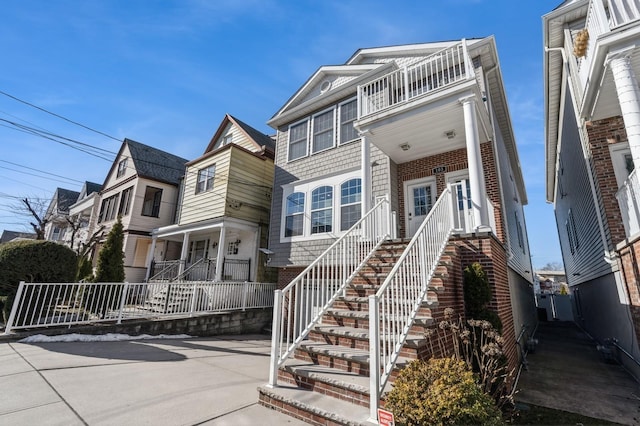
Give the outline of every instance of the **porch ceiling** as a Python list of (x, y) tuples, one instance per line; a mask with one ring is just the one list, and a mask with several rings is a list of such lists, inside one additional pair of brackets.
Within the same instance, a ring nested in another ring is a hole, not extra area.
[[(620, 105), (618, 100), (615, 83), (610, 67), (606, 67), (600, 85), (591, 115), (591, 120), (598, 120), (614, 116), (621, 115)], [(635, 76), (640, 75), (640, 48), (634, 48), (630, 56), (631, 63)]]
[[(438, 100), (419, 104), (415, 103), (388, 112), (371, 120), (361, 120), (359, 124), (361, 131), (369, 131), (366, 135), (368, 140), (382, 151), (398, 164), (465, 147), (466, 141), (465, 127), (462, 104), (458, 101), (460, 93)], [(481, 108), (477, 108), (477, 118), (481, 143), (488, 140), (492, 137), (486, 133), (482, 124)]]

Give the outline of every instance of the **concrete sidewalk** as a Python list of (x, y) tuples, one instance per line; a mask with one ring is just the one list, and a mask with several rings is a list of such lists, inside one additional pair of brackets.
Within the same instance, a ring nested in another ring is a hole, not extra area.
[(40, 343), (32, 344), (13, 342), (0, 342), (0, 382), (2, 386), (0, 401), (0, 425), (260, 425), (301, 425), (305, 423), (258, 405), (257, 386), (267, 383), (270, 341), (265, 335), (178, 339), (96, 342)]
[(628, 425), (640, 425), (640, 386), (620, 365), (604, 363), (602, 355), (596, 350), (596, 343), (572, 322), (540, 322), (535, 336), (540, 342), (535, 352), (527, 357), (529, 370), (523, 371), (518, 384), (519, 392), (516, 396), (516, 401), (576, 413), (595, 418)]

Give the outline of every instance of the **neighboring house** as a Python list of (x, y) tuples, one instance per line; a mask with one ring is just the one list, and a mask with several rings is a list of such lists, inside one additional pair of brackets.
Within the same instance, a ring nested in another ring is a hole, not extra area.
[(567, 281), (565, 272), (561, 270), (560, 271), (548, 270), (538, 270), (534, 272), (537, 284), (536, 293), (560, 293), (562, 289), (567, 287)]
[(264, 281), (267, 257), (258, 250), (267, 246), (269, 218), (273, 177), (274, 140), (235, 118), (227, 114), (201, 157), (187, 163), (185, 176), (181, 189), (175, 224), (160, 227), (153, 230), (152, 256), (148, 278), (152, 281), (158, 280), (183, 281), (203, 280)]
[(69, 206), (69, 215), (71, 227), (70, 231), (74, 233), (70, 240), (73, 240), (71, 249), (78, 250), (82, 253), (90, 248), (91, 240), (95, 233), (99, 228), (96, 227), (97, 222), (100, 197), (101, 184), (86, 181), (83, 186), (75, 203)]
[(69, 221), (69, 207), (78, 200), (79, 192), (61, 188), (57, 188), (49, 205), (45, 213), (44, 217), (47, 221), (45, 228), (44, 236), (46, 240), (58, 242), (63, 244), (70, 245), (72, 231), (72, 227)]
[[(121, 217), (124, 230), (124, 253), (125, 281), (130, 282), (142, 282), (146, 274), (146, 262), (152, 242), (150, 230), (174, 223), (180, 182), (184, 175), (187, 160), (160, 150), (129, 139), (125, 139), (107, 176), (100, 192), (100, 206), (95, 227), (104, 226), (105, 237), (117, 219)], [(95, 253), (99, 252), (100, 243)]]
[[(274, 252), (271, 264), (279, 269), (279, 287), (283, 289), (284, 329), (273, 338), (291, 339), (298, 353), (307, 352), (306, 359), (337, 368), (345, 366), (351, 374), (367, 375), (371, 365), (355, 366), (372, 355), (357, 352), (377, 340), (358, 327), (369, 318), (367, 296), (379, 291), (388, 303), (408, 304), (398, 314), (380, 312), (381, 317), (407, 321), (404, 330), (412, 330), (415, 312), (426, 300), (435, 303), (436, 297), (431, 290), (409, 300), (415, 281), (428, 280), (428, 289), (441, 289), (430, 315), (439, 320), (445, 307), (452, 307), (462, 315), (462, 269), (475, 261), (483, 265), (493, 288), (492, 307), (502, 319), (506, 353), (514, 367), (517, 362), (516, 338), (523, 326), (533, 329), (536, 319), (533, 291), (533, 279), (523, 207), (528, 203), (493, 36), (479, 39), (360, 49), (344, 65), (320, 67), (268, 122), (278, 132), (269, 249)], [(283, 363), (278, 373), (272, 365), (271, 386), (276, 376), (304, 387), (323, 381), (312, 366), (294, 369)], [(308, 403), (293, 403), (277, 389), (261, 388), (261, 403), (292, 412)], [(323, 386), (343, 400), (375, 400), (376, 393), (353, 395), (329, 378)], [(379, 238), (373, 229), (387, 229), (387, 237), (400, 237), (392, 242), (368, 246)], [(308, 345), (304, 338), (343, 345), (349, 349)], [(396, 296), (383, 296), (391, 285), (399, 285)], [(317, 326), (317, 322), (340, 325), (354, 324), (353, 328)], [(323, 295), (326, 288), (340, 289), (333, 297)], [(351, 276), (343, 270), (359, 264)], [(435, 252), (434, 264), (426, 261)], [(429, 315), (420, 324), (431, 324)], [(329, 254), (321, 256), (336, 241)], [(388, 229), (379, 222), (393, 223)], [(307, 314), (310, 322), (300, 323)]]
[(637, 85), (640, 72), (640, 11), (636, 1), (610, 0), (581, 0), (565, 2), (543, 17), (544, 41), (545, 115), (547, 201), (553, 202), (567, 279), (573, 296), (576, 321), (598, 340), (617, 339), (619, 345), (636, 360), (623, 355), (620, 360), (636, 377), (640, 377), (638, 338), (640, 315), (639, 273), (637, 260), (640, 253), (639, 196), (640, 186), (634, 166), (640, 163), (640, 92)]
[(19, 232), (17, 231), (3, 230), (2, 234), (0, 237), (0, 244), (6, 242), (19, 240), (30, 239), (35, 239), (37, 234), (33, 233)]

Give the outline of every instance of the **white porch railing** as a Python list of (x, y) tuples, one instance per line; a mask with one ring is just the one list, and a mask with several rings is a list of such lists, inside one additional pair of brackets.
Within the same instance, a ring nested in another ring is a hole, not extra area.
[(195, 314), (272, 307), (275, 283), (234, 282), (148, 283), (27, 283), (21, 282), (17, 292), (5, 330), (6, 335), (14, 329), (20, 329), (55, 326), (67, 326), (103, 322), (120, 322), (124, 319), (158, 318), (174, 316), (191, 316)]
[(626, 236), (628, 238), (640, 232), (640, 180), (635, 169), (634, 169), (619, 190), (616, 195), (623, 221)]
[(167, 281), (172, 280), (179, 274), (180, 264), (183, 262), (180, 260), (169, 260), (167, 261), (158, 261), (153, 263), (152, 267), (151, 276), (148, 281)]
[(592, 65), (593, 55), (598, 36), (611, 31), (616, 28), (636, 20), (640, 19), (640, 3), (636, 0), (591, 0), (589, 4), (586, 20), (585, 27), (588, 31), (589, 37), (585, 56), (579, 59), (578, 64), (578, 69), (583, 90), (589, 79), (589, 75)]
[(391, 217), (389, 200), (385, 199), (380, 201), (365, 215), (313, 262), (297, 277), (283, 289), (275, 291), (272, 346), (269, 386), (277, 386), (277, 370), (289, 357), (304, 339), (334, 301), (344, 290), (374, 252), (391, 234)]
[(399, 69), (358, 87), (358, 119), (362, 118), (380, 111), (409, 101), (415, 98), (452, 85), (462, 80), (473, 77), (473, 67), (466, 48), (466, 42), (464, 41), (452, 47), (446, 48), (432, 55), (425, 60), (411, 66)]
[(376, 419), (380, 397), (399, 356), (401, 350), (423, 301), (427, 295), (431, 280), (454, 227), (452, 190), (450, 185), (441, 195), (376, 294), (369, 296), (370, 394), (370, 417)]

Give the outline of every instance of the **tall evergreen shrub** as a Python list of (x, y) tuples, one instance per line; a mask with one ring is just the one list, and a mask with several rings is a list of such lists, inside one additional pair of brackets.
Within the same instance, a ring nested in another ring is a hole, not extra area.
[(123, 228), (120, 216), (109, 233), (105, 243), (99, 253), (95, 281), (99, 283), (104, 282), (124, 282), (125, 275), (124, 268), (123, 242), (124, 238)]

